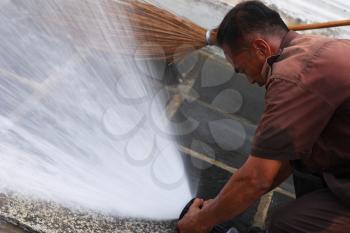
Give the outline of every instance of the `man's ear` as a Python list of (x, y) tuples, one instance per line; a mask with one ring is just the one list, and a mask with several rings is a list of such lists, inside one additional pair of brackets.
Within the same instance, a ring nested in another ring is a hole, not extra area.
[(253, 47), (256, 53), (256, 54), (259, 58), (266, 59), (272, 55), (271, 47), (270, 46), (265, 40), (261, 39), (255, 39), (252, 44)]

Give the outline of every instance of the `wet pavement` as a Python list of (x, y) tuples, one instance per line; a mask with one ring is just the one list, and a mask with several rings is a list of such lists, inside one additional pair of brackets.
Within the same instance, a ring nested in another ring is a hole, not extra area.
[[(74, 210), (68, 209), (54, 203), (33, 200), (18, 196), (1, 196), (0, 216), (8, 222), (12, 222), (28, 230), (28, 232), (53, 233), (61, 232), (68, 233), (89, 233), (135, 233), (133, 232), (146, 233), (150, 232), (159, 233), (171, 233), (175, 232), (175, 221), (158, 221), (112, 217), (85, 210)], [(25, 232), (9, 225), (3, 225), (5, 230), (0, 232), (17, 233), (21, 233)]]
[(12, 224), (8, 223), (4, 221), (0, 221), (0, 233), (28, 233), (28, 231), (26, 231)]

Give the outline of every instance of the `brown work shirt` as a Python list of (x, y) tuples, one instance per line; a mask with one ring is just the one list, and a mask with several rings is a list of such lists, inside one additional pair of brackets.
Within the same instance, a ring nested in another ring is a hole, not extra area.
[(323, 175), (327, 185), (338, 197), (350, 204), (350, 40), (342, 40), (316, 36), (307, 36), (291, 31), (285, 37), (281, 45), (279, 55), (269, 58), (263, 69), (262, 74), (266, 79), (265, 109), (257, 129), (252, 145), (252, 155), (269, 159), (286, 160), (301, 160), (304, 171)]

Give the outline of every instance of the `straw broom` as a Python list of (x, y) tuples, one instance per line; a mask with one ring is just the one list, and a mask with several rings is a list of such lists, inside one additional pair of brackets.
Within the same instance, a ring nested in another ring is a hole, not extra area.
[[(128, 21), (129, 21), (133, 37), (139, 45), (137, 49), (137, 56), (144, 58), (173, 60), (185, 56), (190, 51), (196, 50), (205, 47), (207, 43), (204, 36), (207, 32), (207, 30), (186, 19), (179, 17), (172, 13), (142, 1), (132, 0), (117, 0), (116, 3), (121, 5), (124, 11), (123, 15), (126, 16)], [(153, 48), (155, 44), (161, 47), (163, 51), (161, 51), (157, 48)], [(213, 33), (212, 38), (215, 37)]]
[[(208, 45), (215, 45), (217, 29), (209, 30), (203, 28), (199, 26), (187, 19), (181, 18), (170, 12), (140, 0), (115, 0), (116, 3), (122, 6), (126, 13), (125, 16), (129, 19), (131, 29), (136, 40), (140, 45), (138, 48), (138, 56), (149, 59), (164, 59), (173, 61), (183, 57), (190, 52), (204, 47)], [(315, 24), (296, 25), (288, 27), (292, 30), (305, 30), (332, 27), (343, 26), (350, 25), (350, 19), (348, 20), (334, 21), (325, 23)], [(154, 45), (160, 46), (164, 50), (155, 49)], [(152, 44), (144, 42), (152, 42)]]

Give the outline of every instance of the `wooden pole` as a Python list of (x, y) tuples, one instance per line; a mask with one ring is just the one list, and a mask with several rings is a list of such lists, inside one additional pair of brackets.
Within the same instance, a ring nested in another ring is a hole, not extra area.
[(335, 27), (346, 26), (350, 26), (350, 19), (345, 19), (347, 20), (343, 20), (331, 21), (322, 23), (306, 24), (294, 25), (290, 25), (289, 28), (291, 30), (298, 31), (316, 29), (326, 28)]

